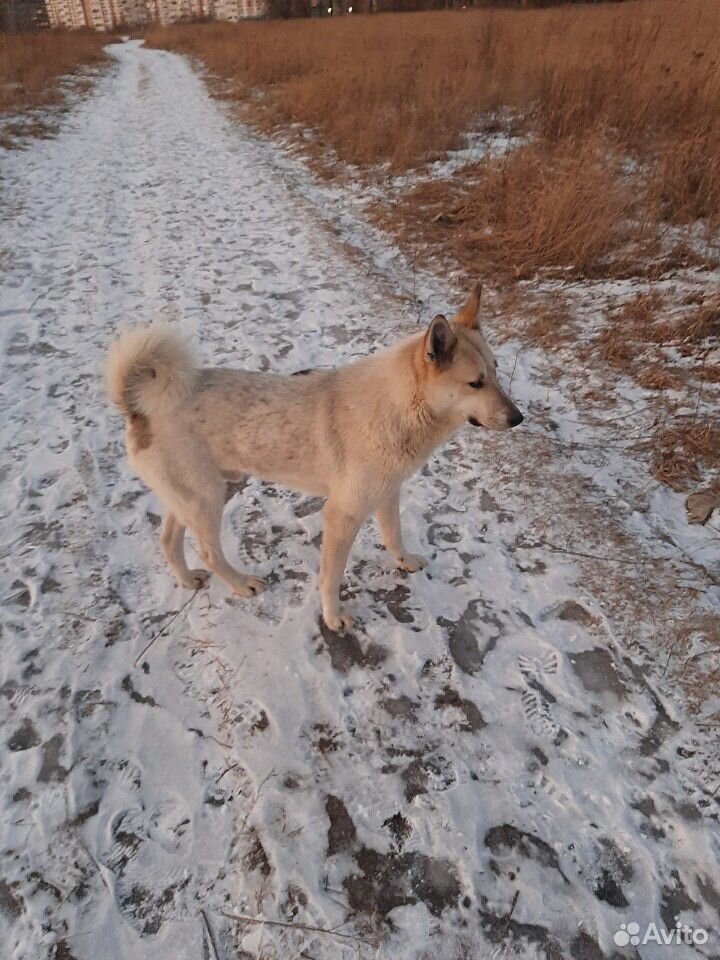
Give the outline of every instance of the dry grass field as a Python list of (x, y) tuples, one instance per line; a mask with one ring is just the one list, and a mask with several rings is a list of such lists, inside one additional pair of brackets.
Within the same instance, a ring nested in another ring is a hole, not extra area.
[[(488, 10), (365, 17), (320, 21), (195, 25), (151, 32), (146, 42), (200, 55), (214, 72), (237, 79), (239, 97), (256, 87), (269, 91), (263, 106), (272, 121), (305, 123), (315, 127), (345, 162), (364, 164), (387, 160), (396, 168), (410, 166), (456, 147), (481, 116), (509, 108), (516, 128), (537, 133), (550, 142), (575, 141), (597, 131), (622, 150), (659, 159), (658, 149), (671, 143), (676, 149), (673, 163), (666, 156), (656, 171), (672, 194), (666, 198), (669, 213), (681, 216), (717, 202), (719, 175), (704, 166), (702, 145), (717, 146), (720, 127), (716, 109), (720, 89), (719, 52), (720, 10), (713, 0), (642, 0), (636, 3), (556, 8), (542, 11)], [(678, 168), (688, 163), (699, 165), (692, 200), (677, 193)]]
[[(679, 271), (709, 272), (717, 266), (720, 218), (720, 6), (713, 0), (637, 0), (620, 4), (563, 6), (545, 10), (490, 9), (338, 18), (334, 20), (193, 25), (151, 30), (145, 43), (196, 56), (224, 83), (221, 92), (236, 101), (241, 117), (267, 131), (287, 131), (292, 123), (315, 132), (303, 147), (322, 174), (343, 172), (384, 185), (384, 198), (368, 212), (420, 261), (431, 257), (475, 275), (495, 277), (504, 287), (522, 279), (528, 322), (522, 332), (535, 342), (576, 351), (576, 359), (606, 366), (611, 376), (624, 374), (676, 410), (684, 391), (706, 390), (720, 382), (720, 367), (711, 347), (720, 333), (720, 301), (710, 282), (702, 293), (682, 291), (672, 303), (648, 293), (648, 285)], [(717, 436), (698, 412), (698, 416), (673, 424), (652, 456), (654, 476), (682, 490), (718, 466)], [(622, 302), (609, 301), (605, 329), (588, 338), (576, 323), (564, 323), (563, 290), (533, 305), (532, 281), (552, 280), (645, 284)], [(485, 151), (440, 177), (430, 176), (428, 164), (463, 146), (470, 130), (511, 145), (502, 151)], [(691, 364), (680, 371), (670, 358), (679, 355)]]
[(58, 80), (76, 70), (79, 66), (97, 64), (104, 58), (103, 48), (108, 41), (106, 36), (88, 31), (54, 31), (39, 33), (17, 34), (0, 34), (0, 114), (16, 112), (30, 107), (43, 106), (57, 103), (60, 96), (57, 84)]
[(340, 162), (365, 168), (385, 164), (395, 171), (416, 167), (461, 146), (469, 130), (502, 128), (527, 140), (520, 148), (499, 157), (485, 157), (456, 179), (421, 185), (402, 199), (402, 218), (414, 233), (421, 229), (433, 243), (450, 241), (453, 254), (464, 266), (487, 265), (523, 276), (545, 267), (571, 267), (589, 276), (638, 269), (657, 248), (658, 232), (679, 237), (684, 227), (701, 219), (708, 236), (716, 236), (720, 216), (720, 8), (714, 0), (640, 0), (628, 3), (518, 11), (509, 9), (362, 17), (322, 21), (192, 25), (150, 31), (145, 42), (199, 56), (213, 73), (234, 80), (234, 95), (253, 119), (267, 129), (298, 122), (313, 129)]

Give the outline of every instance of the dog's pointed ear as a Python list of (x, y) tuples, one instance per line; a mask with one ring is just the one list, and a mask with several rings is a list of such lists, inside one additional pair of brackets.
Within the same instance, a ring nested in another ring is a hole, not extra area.
[(476, 329), (480, 329), (479, 311), (482, 289), (482, 283), (477, 281), (472, 292), (464, 305), (458, 313), (455, 318), (456, 323), (467, 328)]
[(428, 360), (438, 368), (443, 369), (451, 363), (457, 343), (457, 338), (445, 316), (438, 314), (434, 318), (429, 327), (425, 337), (425, 350)]

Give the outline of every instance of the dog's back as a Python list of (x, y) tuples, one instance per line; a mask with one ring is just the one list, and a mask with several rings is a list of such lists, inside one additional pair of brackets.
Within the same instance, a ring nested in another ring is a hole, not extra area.
[(402, 344), (334, 371), (310, 370), (300, 377), (222, 368), (197, 368), (189, 345), (168, 326), (156, 325), (125, 332), (110, 350), (107, 367), (108, 394), (126, 417), (128, 451), (133, 467), (153, 489), (157, 473), (165, 476), (172, 470), (165, 461), (182, 450), (185, 462), (172, 468), (187, 473), (192, 462), (203, 460), (203, 472), (212, 466), (221, 479), (249, 475), (318, 495), (327, 495), (334, 485), (363, 485), (370, 493), (378, 483), (384, 486), (393, 472), (409, 473), (413, 466), (405, 455), (419, 438), (397, 434), (405, 422), (404, 408), (412, 391), (407, 349)]

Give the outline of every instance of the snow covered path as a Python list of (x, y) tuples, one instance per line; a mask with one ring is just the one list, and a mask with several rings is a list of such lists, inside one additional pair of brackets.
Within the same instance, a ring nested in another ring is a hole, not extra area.
[[(500, 957), (686, 957), (718, 954), (717, 805), (687, 767), (695, 748), (674, 714), (610, 632), (598, 604), (574, 585), (575, 569), (523, 538), (530, 466), (521, 431), (493, 439), (469, 429), (448, 445), (408, 487), (403, 510), (409, 544), (431, 557), (426, 571), (412, 577), (395, 572), (368, 524), (357, 541), (345, 581), (358, 630), (338, 638), (321, 629), (314, 580), (319, 557), (320, 502), (250, 480), (234, 493), (225, 515), (224, 541), (230, 558), (270, 579), (269, 589), (256, 601), (233, 598), (217, 579), (195, 596), (176, 588), (159, 552), (157, 502), (129, 472), (122, 446), (122, 423), (104, 400), (99, 364), (119, 325), (163, 317), (196, 334), (207, 362), (289, 371), (339, 362), (395, 340), (415, 327), (392, 282), (354, 250), (346, 250), (279, 167), (273, 149), (229, 119), (185, 60), (132, 43), (112, 47), (117, 62), (69, 116), (58, 138), (2, 157), (2, 188), (17, 206), (1, 228), (2, 265), (0, 409), (3, 438), (0, 548), (6, 560), (0, 642), (0, 942), (12, 960), (225, 960), (242, 957), (270, 960), (416, 960)], [(623, 922), (673, 928), (676, 918), (709, 932), (708, 944), (618, 948), (612, 938)], [(518, 377), (521, 407), (546, 390)]]

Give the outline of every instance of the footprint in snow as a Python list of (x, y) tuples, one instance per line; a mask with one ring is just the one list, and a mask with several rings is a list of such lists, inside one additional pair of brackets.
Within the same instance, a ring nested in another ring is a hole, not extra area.
[(552, 705), (556, 700), (543, 684), (544, 679), (557, 673), (560, 665), (560, 658), (556, 650), (551, 649), (540, 655), (531, 657), (518, 656), (518, 667), (524, 679), (525, 686), (521, 694), (521, 703), (527, 724), (535, 735), (545, 737), (556, 743), (563, 731), (552, 715)]
[(139, 806), (117, 811), (110, 822), (106, 849), (101, 859), (114, 876), (113, 896), (120, 912), (143, 934), (156, 935), (167, 920), (186, 915), (188, 909), (187, 898), (191, 882), (190, 864), (185, 862), (192, 846), (193, 832), (192, 822), (183, 800), (169, 795), (160, 799), (149, 809)]
[(561, 726), (552, 716), (550, 705), (546, 697), (539, 689), (527, 688), (521, 693), (521, 702), (526, 721), (530, 729), (535, 735), (547, 738), (554, 743), (561, 737), (563, 732)]
[(558, 671), (560, 660), (558, 653), (554, 650), (550, 650), (543, 655), (530, 658), (520, 655), (518, 658), (518, 665), (521, 672), (525, 677), (539, 679), (544, 676), (549, 675), (553, 675)]

